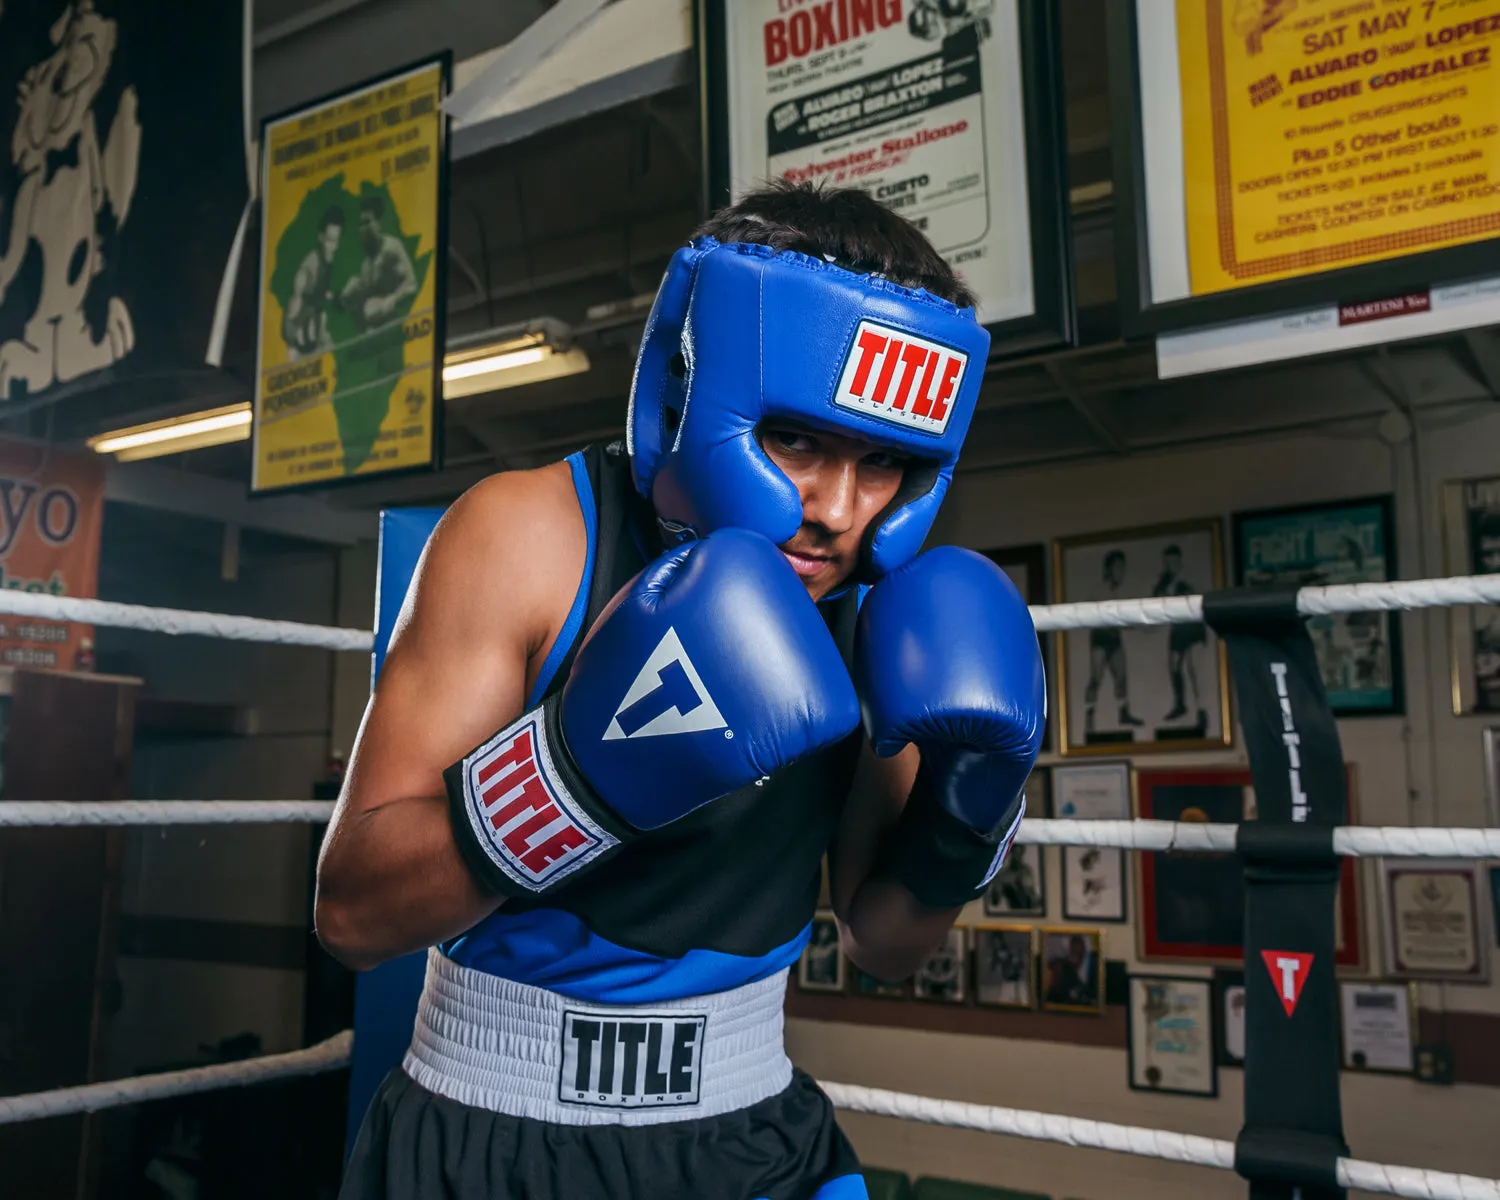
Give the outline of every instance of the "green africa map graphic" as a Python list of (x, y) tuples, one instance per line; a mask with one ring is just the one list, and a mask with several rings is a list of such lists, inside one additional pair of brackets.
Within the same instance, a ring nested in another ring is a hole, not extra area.
[[(319, 249), (319, 228), (331, 207), (341, 211), (344, 218), (341, 238), (328, 268), (322, 308), (336, 371), (336, 388), (332, 403), (344, 457), (343, 472), (351, 476), (370, 458), (378, 432), (389, 411), (391, 396), (405, 368), (403, 321), (422, 286), (431, 263), (432, 251), (416, 255), (420, 234), (405, 235), (388, 187), (361, 181), (357, 195), (344, 188), (345, 176), (340, 172), (306, 194), (295, 216), (276, 244), (269, 289), (286, 313), (292, 300), (299, 268)], [(379, 213), (380, 234), (399, 242), (415, 276), (416, 290), (403, 298), (371, 329), (361, 314), (339, 303), (340, 295), (361, 270), (367, 256), (359, 234), (361, 213), (373, 206)]]

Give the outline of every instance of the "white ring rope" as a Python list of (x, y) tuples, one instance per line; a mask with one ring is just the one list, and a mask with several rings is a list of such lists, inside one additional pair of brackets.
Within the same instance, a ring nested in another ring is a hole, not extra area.
[(137, 629), (175, 635), (192, 634), (255, 642), (304, 646), (339, 651), (371, 651), (375, 640), (371, 631), (233, 615), (155, 607), (0, 589), (0, 613), (47, 619), (82, 622), (98, 626)]
[(300, 1050), (225, 1063), (71, 1087), (11, 1097), (0, 1097), (0, 1125), (82, 1112), (90, 1112), (162, 1098), (332, 1071), (349, 1065), (353, 1043), (353, 1030), (345, 1030), (314, 1046)]
[[(1456, 605), (1500, 604), (1500, 574), (1303, 588), (1297, 594), (1297, 611), (1304, 616), (1366, 611), (1403, 610)], [(1033, 606), (1030, 611), (1038, 632), (1113, 627), (1148, 626), (1202, 622), (1203, 596), (1187, 596)]]
[[(0, 589), (0, 613), (92, 624), (105, 627), (133, 628), (175, 635), (194, 634), (265, 643), (298, 645), (338, 651), (370, 652), (374, 644), (373, 631), (139, 605)], [(1436, 579), (1303, 588), (1298, 592), (1298, 611), (1304, 615), (1500, 603), (1500, 574)], [(1192, 596), (1034, 606), (1029, 610), (1038, 631), (1196, 623), (1202, 621), (1202, 596)]]
[[(1234, 1170), (1234, 1144), (1228, 1141), (1041, 1112), (934, 1099), (853, 1085), (820, 1083), (836, 1107), (851, 1111), (1059, 1143), (1075, 1147), (1095, 1148), (1201, 1166)], [(1339, 1158), (1335, 1167), (1340, 1186), (1417, 1200), (1500, 1200), (1500, 1180)]]
[[(334, 803), (313, 801), (230, 801), (177, 800), (100, 802), (0, 801), (0, 828), (74, 826), (95, 827), (298, 823), (326, 823), (331, 817)], [(1019, 844), (1081, 846), (1157, 851), (1232, 853), (1236, 849), (1238, 825), (1146, 820), (1090, 820), (1026, 818), (1015, 839)], [(1500, 828), (1428, 828), (1351, 826), (1333, 830), (1334, 853), (1351, 857), (1500, 858)]]
[[(1223, 1140), (1039, 1112), (935, 1099), (846, 1084), (824, 1083), (822, 1087), (836, 1107), (851, 1111), (1118, 1152), (1228, 1170), (1234, 1169), (1234, 1145)], [(350, 1065), (354, 1032), (346, 1030), (317, 1045), (303, 1050), (227, 1063), (10, 1097), (0, 1097), (0, 1125), (82, 1112), (90, 1112), (168, 1097), (332, 1071)], [(1500, 1181), (1415, 1168), (1398, 1167), (1341, 1158), (1336, 1162), (1339, 1185), (1418, 1200), (1500, 1200)]]
[(71, 802), (43, 801), (0, 801), (0, 828), (15, 827), (82, 826), (88, 827), (297, 823), (326, 823), (332, 817), (333, 802), (289, 801), (176, 800), (167, 801)]

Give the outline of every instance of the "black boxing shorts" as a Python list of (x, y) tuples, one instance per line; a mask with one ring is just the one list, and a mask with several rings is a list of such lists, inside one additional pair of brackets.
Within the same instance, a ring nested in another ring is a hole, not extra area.
[(364, 1120), (346, 1172), (340, 1200), (867, 1200), (855, 1153), (835, 1122), (832, 1104), (812, 1079), (792, 1067), (781, 1044), (786, 970), (727, 991), (647, 1005), (615, 1005), (581, 1001), (460, 966), (434, 950), (406, 1061), (383, 1081)]
[(781, 1093), (742, 1110), (706, 1118), (646, 1126), (572, 1126), (497, 1114), (427, 1092), (398, 1067), (384, 1080), (365, 1119), (346, 1171), (339, 1200), (763, 1200), (853, 1200), (866, 1197), (855, 1153), (836, 1124), (831, 1103), (811, 1079), (799, 1071)]

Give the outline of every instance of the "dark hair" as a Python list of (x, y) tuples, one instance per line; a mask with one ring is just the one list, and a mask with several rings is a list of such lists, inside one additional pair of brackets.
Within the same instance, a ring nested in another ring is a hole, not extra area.
[(1113, 564), (1117, 562), (1124, 566), (1126, 558), (1125, 553), (1117, 548), (1108, 552), (1105, 557), (1103, 563), (1103, 568), (1105, 572), (1109, 571)]
[(361, 212), (369, 212), (378, 220), (383, 216), (384, 208), (384, 203), (381, 197), (375, 194), (367, 194), (360, 201)]
[(695, 231), (694, 237), (709, 236), (721, 242), (738, 242), (767, 245), (779, 250), (792, 250), (827, 260), (856, 273), (878, 275), (903, 286), (920, 289), (965, 308), (975, 304), (975, 296), (917, 227), (858, 188), (837, 188), (778, 180), (753, 190), (713, 215)]
[(325, 211), (319, 223), (320, 232), (332, 226), (343, 227), (346, 219), (342, 208), (337, 205), (331, 205)]
[(1163, 556), (1174, 555), (1178, 557), (1182, 557), (1182, 552), (1179, 546), (1175, 543), (1166, 545), (1163, 551)]

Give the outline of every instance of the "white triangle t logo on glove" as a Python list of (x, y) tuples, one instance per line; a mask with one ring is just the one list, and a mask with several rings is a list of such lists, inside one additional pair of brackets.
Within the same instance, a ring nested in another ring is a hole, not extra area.
[(725, 728), (726, 722), (686, 653), (674, 628), (669, 628), (636, 677), (620, 703), (603, 737), (608, 740), (699, 732)]

